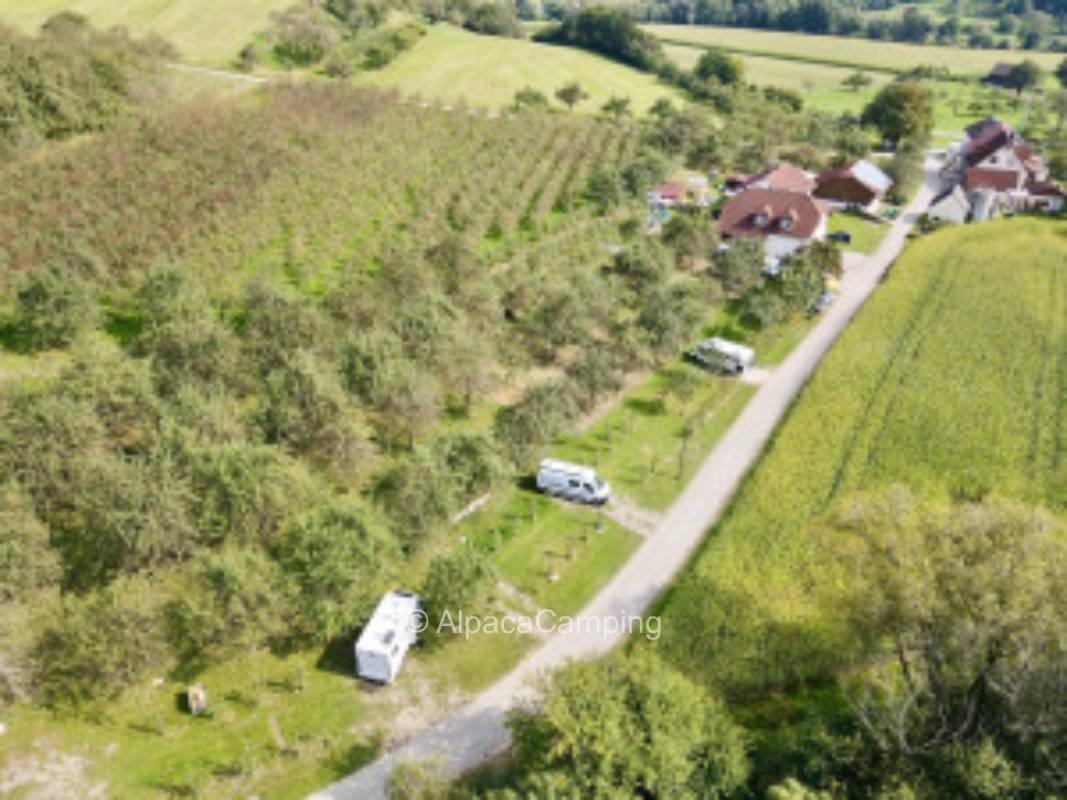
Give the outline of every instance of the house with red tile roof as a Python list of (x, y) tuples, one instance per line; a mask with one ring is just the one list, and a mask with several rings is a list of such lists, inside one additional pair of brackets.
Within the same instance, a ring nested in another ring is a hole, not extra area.
[(766, 257), (768, 265), (776, 264), (810, 241), (821, 239), (825, 236), (829, 205), (804, 192), (779, 190), (768, 188), (750, 188), (730, 198), (722, 208), (717, 224), (718, 233), (725, 239), (741, 237), (762, 239)]

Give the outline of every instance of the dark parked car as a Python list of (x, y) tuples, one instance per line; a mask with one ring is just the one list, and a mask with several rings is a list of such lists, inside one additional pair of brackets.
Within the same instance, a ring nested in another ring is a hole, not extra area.
[(809, 316), (813, 316), (822, 312), (835, 298), (834, 292), (824, 291), (819, 296), (808, 308), (808, 312)]
[(850, 243), (852, 238), (850, 233), (846, 231), (835, 231), (827, 234), (826, 238), (830, 241), (846, 244)]

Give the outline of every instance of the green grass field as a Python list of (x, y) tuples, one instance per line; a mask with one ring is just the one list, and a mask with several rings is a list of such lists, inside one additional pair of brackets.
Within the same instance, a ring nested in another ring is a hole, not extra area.
[(1067, 426), (1063, 390), (1067, 366), (1067, 222), (1021, 218), (939, 231), (912, 245), (820, 366), (702, 550), (664, 600), (664, 637), (659, 644), (678, 666), (727, 692), (765, 688), (833, 671), (840, 659), (841, 631), (833, 619), (818, 616), (812, 596), (822, 574), (808, 530), (841, 499), (858, 490), (882, 490), (901, 484), (919, 497), (977, 496), (986, 492), (1062, 509), (1067, 495), (1067, 464), (1060, 446)]
[(644, 25), (644, 29), (667, 43), (720, 47), (734, 52), (758, 55), (785, 57), (809, 62), (900, 71), (923, 65), (946, 67), (953, 75), (983, 75), (998, 61), (1019, 61), (1030, 57), (1047, 70), (1052, 70), (1063, 59), (1061, 54), (1003, 50), (973, 50), (964, 48), (917, 45), (853, 38), (809, 35), (783, 32), (706, 26)]
[(591, 97), (576, 107), (577, 111), (594, 112), (611, 96), (630, 97), (634, 112), (642, 112), (660, 97), (679, 98), (677, 91), (659, 83), (653, 77), (581, 50), (540, 44), (528, 41), (473, 34), (448, 25), (440, 24), (432, 27), (426, 37), (379, 72), (361, 74), (358, 80), (425, 96), (456, 101), (462, 98), (471, 106), (499, 108), (510, 104), (517, 90), (530, 86), (545, 93), (556, 108), (564, 108), (553, 96), (556, 89), (576, 79)]
[[(679, 492), (714, 444), (742, 409), (754, 390), (751, 386), (713, 376), (689, 364), (677, 364), (662, 370), (629, 395), (585, 434), (560, 441), (551, 451), (555, 457), (594, 465), (616, 492), (645, 507), (660, 510), (665, 509)], [(685, 434), (687, 428), (691, 432), (686, 445)]]
[(61, 11), (72, 10), (87, 16), (98, 27), (125, 26), (138, 35), (154, 32), (172, 42), (179, 50), (183, 59), (192, 63), (223, 65), (230, 63), (242, 46), (251, 40), (253, 35), (268, 25), (270, 12), (284, 8), (291, 3), (286, 0), (232, 0), (225, 2), (210, 0), (183, 0), (179, 2), (162, 0), (44, 0), (0, 0), (0, 20), (31, 32), (49, 17)]
[[(748, 82), (761, 86), (774, 86), (793, 90), (801, 93), (807, 107), (834, 113), (850, 112), (858, 113), (878, 89), (894, 77), (888, 72), (871, 70), (868, 74), (872, 81), (868, 87), (858, 92), (842, 87), (842, 81), (856, 71), (851, 68), (761, 56), (738, 54), (745, 68), (745, 77)], [(691, 69), (697, 62), (703, 51), (702, 47), (667, 44), (665, 48), (667, 56), (683, 68)]]
[(848, 232), (852, 238), (849, 244), (843, 245), (843, 249), (869, 254), (874, 252), (881, 243), (888, 229), (886, 224), (873, 222), (854, 214), (843, 212), (837, 212), (831, 215), (827, 225), (828, 232), (843, 231)]

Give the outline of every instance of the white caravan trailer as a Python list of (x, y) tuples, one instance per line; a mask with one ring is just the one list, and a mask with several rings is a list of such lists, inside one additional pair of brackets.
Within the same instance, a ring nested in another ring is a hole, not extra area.
[(543, 492), (576, 501), (600, 505), (606, 503), (610, 497), (610, 487), (608, 483), (599, 478), (592, 468), (580, 465), (545, 458), (541, 463), (537, 475), (537, 488)]
[(409, 647), (415, 642), (421, 613), (419, 596), (405, 591), (390, 591), (383, 596), (355, 645), (356, 671), (360, 678), (381, 683), (390, 683), (399, 671)]
[(752, 348), (717, 337), (712, 337), (697, 345), (687, 353), (689, 358), (702, 366), (727, 374), (736, 375), (742, 373), (754, 363), (754, 352)]

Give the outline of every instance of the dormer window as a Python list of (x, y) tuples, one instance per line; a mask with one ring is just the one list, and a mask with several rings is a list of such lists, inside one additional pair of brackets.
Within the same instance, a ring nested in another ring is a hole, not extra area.
[(791, 208), (786, 215), (777, 220), (777, 226), (779, 230), (787, 231), (792, 228), (794, 224), (798, 219), (798, 214), (796, 210)]
[(766, 225), (769, 220), (768, 216), (762, 212), (757, 212), (753, 217), (753, 222), (755, 226), (760, 227)]

